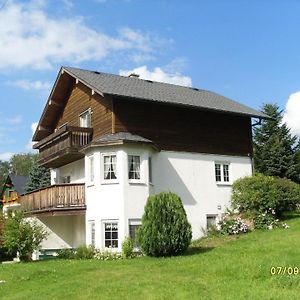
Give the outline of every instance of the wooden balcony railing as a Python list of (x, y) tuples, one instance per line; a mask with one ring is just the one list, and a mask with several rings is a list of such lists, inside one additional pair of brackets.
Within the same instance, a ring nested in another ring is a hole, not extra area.
[(65, 126), (52, 134), (48, 136), (33, 146), (35, 149), (39, 149), (39, 156), (38, 163), (46, 167), (51, 167), (55, 168), (71, 162), (84, 157), (84, 155), (78, 151), (83, 147), (89, 144), (92, 140), (93, 128), (75, 127)]
[(30, 192), (25, 194), (20, 197), (21, 208), (26, 211), (30, 213), (35, 213), (51, 211), (61, 211), (72, 210), (85, 209), (85, 185), (80, 183), (76, 184), (58, 184)]

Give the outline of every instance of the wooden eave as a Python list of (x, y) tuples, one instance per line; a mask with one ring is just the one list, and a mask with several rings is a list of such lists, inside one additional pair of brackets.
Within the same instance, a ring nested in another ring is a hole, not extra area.
[[(86, 86), (91, 89), (91, 94), (93, 95), (96, 93), (103, 97), (104, 95), (102, 92), (96, 89), (84, 81), (78, 78), (73, 74), (62, 67), (59, 72), (44, 109), (36, 130), (33, 136), (32, 140), (38, 142), (45, 138), (54, 132), (55, 127), (57, 119), (61, 112), (64, 108), (67, 99), (69, 95), (74, 84), (76, 84), (80, 82)], [(33, 147), (36, 148), (36, 146)]]

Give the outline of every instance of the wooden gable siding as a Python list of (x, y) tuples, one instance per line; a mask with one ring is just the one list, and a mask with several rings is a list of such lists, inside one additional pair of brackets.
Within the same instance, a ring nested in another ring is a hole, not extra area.
[(111, 108), (112, 104), (111, 99), (107, 98), (104, 98), (97, 94), (92, 95), (91, 89), (80, 83), (74, 84), (74, 86), (67, 101), (65, 106), (58, 120), (56, 127), (57, 128), (66, 123), (70, 126), (76, 127), (80, 126), (80, 122), (79, 115), (83, 112), (90, 108), (92, 109), (92, 117), (93, 137), (97, 138), (105, 134), (112, 132), (112, 112)]
[(230, 155), (247, 156), (252, 154), (252, 150), (251, 121), (250, 117), (246, 117), (230, 114), (221, 113), (153, 103), (148, 103), (122, 99), (114, 99), (115, 128), (116, 132), (129, 132), (140, 135), (153, 141), (163, 150), (195, 152), (206, 153)]

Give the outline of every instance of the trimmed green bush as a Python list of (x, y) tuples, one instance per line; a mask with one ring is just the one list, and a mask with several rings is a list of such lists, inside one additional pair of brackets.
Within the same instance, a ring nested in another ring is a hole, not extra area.
[(57, 257), (61, 259), (74, 259), (75, 257), (75, 250), (74, 250), (70, 248), (64, 248), (57, 251)]
[(263, 213), (268, 213), (272, 211), (275, 217), (280, 217), (284, 211), (293, 210), (300, 202), (300, 185), (293, 182), (287, 179), (277, 178), (260, 174), (256, 174), (255, 176), (247, 177), (238, 180), (234, 182), (232, 190), (232, 207), (242, 213), (251, 213), (255, 215)]
[(122, 246), (122, 256), (125, 258), (131, 258), (133, 255), (134, 245), (133, 240), (129, 237), (128, 237), (123, 241)]
[(149, 196), (142, 219), (142, 224), (138, 231), (137, 237), (143, 252), (150, 256), (169, 256), (182, 254), (188, 247), (191, 241), (192, 235), (191, 225), (189, 223), (181, 200), (179, 196), (170, 192), (164, 192), (151, 196)]
[(94, 258), (95, 251), (95, 247), (91, 246), (87, 246), (83, 245), (77, 248), (75, 252), (75, 258), (78, 259), (90, 259)]

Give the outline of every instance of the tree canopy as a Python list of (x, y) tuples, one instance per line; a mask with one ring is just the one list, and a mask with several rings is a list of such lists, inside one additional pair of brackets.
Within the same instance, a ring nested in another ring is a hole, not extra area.
[(282, 122), (283, 116), (283, 111), (275, 104), (265, 104), (262, 109), (262, 112), (271, 117), (271, 119), (264, 119), (260, 126), (254, 128), (254, 134), (253, 138), (254, 142), (254, 150), (255, 170), (263, 174), (271, 176), (276, 176), (290, 179), (296, 182), (300, 182), (300, 163), (299, 140), (296, 136), (292, 135), (290, 130), (286, 124)]

